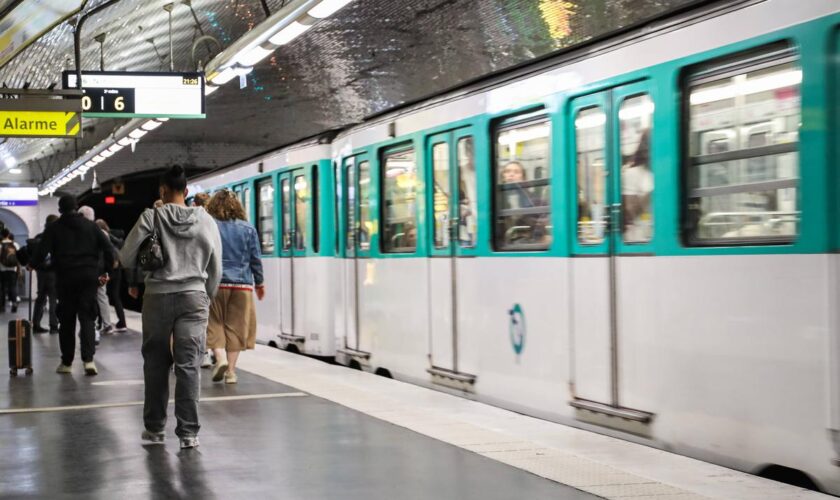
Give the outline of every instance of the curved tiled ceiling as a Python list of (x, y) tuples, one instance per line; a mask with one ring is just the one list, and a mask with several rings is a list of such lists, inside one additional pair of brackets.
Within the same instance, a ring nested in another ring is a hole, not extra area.
[[(689, 4), (697, 0), (357, 0), (259, 64), (249, 76), (246, 89), (231, 82), (208, 98), (206, 120), (172, 120), (137, 144), (135, 152), (123, 150), (97, 168), (100, 181), (183, 161), (203, 169), (223, 166), (317, 133), (355, 123), (372, 114), (446, 89), (468, 80), (528, 61)], [(105, 70), (157, 71), (168, 69), (168, 15), (162, 7), (172, 0), (122, 0), (88, 19), (82, 31), (82, 68), (99, 69), (99, 45), (93, 37), (106, 32), (104, 47)], [(193, 42), (204, 31), (226, 47), (266, 18), (260, 0), (194, 0), (177, 2), (173, 11), (173, 46), (175, 70), (195, 70), (191, 54)], [(112, 132), (124, 120), (84, 118), (84, 139), (78, 140), (9, 139), (0, 145), (0, 157), (11, 156), (27, 162), (24, 176), (1, 175), (0, 181), (40, 181)], [(73, 68), (73, 21), (67, 21), (50, 31), (0, 70), (0, 82), (10, 87), (46, 88), (60, 85), (62, 70)], [(89, 185), (78, 180), (63, 189), (79, 193)], [(265, 0), (272, 13), (282, 7), (284, 0)], [(108, 0), (90, 0), (84, 9), (89, 10)], [(204, 44), (198, 44), (198, 52), (208, 58)], [(187, 6), (191, 3), (199, 24)]]

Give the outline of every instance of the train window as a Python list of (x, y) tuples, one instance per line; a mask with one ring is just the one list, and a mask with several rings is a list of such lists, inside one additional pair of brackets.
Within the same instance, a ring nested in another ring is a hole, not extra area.
[(305, 175), (297, 175), (294, 179), (295, 201), (295, 225), (294, 238), (296, 250), (304, 250), (306, 247), (307, 227), (306, 223), (307, 219), (309, 196), (309, 187)]
[(312, 218), (313, 250), (315, 253), (319, 253), (320, 245), (319, 237), (320, 235), (319, 212), (319, 186), (318, 165), (313, 165), (312, 172), (312, 186), (310, 198), (311, 202)]
[(243, 206), (248, 222), (251, 222), (251, 216), (252, 218), (251, 210), (252, 206), (251, 205), (250, 187), (244, 187), (242, 191), (243, 202)]
[(352, 251), (355, 249), (356, 241), (356, 194), (355, 171), (352, 158), (346, 162), (346, 176), (345, 180), (346, 198), (346, 218), (345, 222), (346, 228), (346, 239), (345, 244), (347, 250)]
[(274, 189), (273, 180), (269, 178), (257, 182), (256, 188), (258, 200), (257, 201), (258, 208), (257, 225), (257, 230), (260, 238), (261, 250), (263, 254), (272, 254), (275, 248), (274, 233)]
[(448, 248), (450, 239), (449, 235), (450, 185), (450, 170), (449, 145), (445, 142), (435, 144), (432, 148), (434, 187), (433, 209), (434, 213), (434, 240), (435, 248)]
[(618, 116), (620, 125), (621, 157), (622, 161), (621, 176), (622, 232), (625, 243), (641, 243), (650, 242), (653, 232), (652, 198), (654, 186), (654, 178), (651, 170), (650, 155), (650, 145), (654, 105), (647, 93), (625, 99), (620, 106)]
[(496, 132), (496, 162), (495, 247), (500, 250), (538, 250), (548, 248), (551, 241), (550, 210), (550, 124), (546, 118), (538, 119), (501, 126)]
[(289, 182), (285, 177), (281, 182), (281, 196), (282, 218), (282, 247), (285, 251), (291, 248), (291, 196)]
[(603, 242), (606, 228), (606, 150), (606, 115), (601, 107), (589, 107), (579, 111), (575, 119), (576, 139), (578, 211), (578, 241), (583, 244), (598, 244)]
[(383, 252), (394, 253), (406, 253), (413, 252), (416, 248), (417, 237), (416, 218), (416, 205), (417, 201), (415, 153), (413, 149), (402, 149), (402, 150), (386, 152), (383, 157), (383, 182), (384, 203), (382, 209), (383, 222), (382, 245)]
[(340, 249), (340, 216), (342, 203), (343, 189), (343, 185), (341, 181), (340, 170), (339, 166), (337, 162), (333, 162), (333, 176), (335, 189), (334, 194), (335, 197), (333, 210), (334, 212), (333, 224), (334, 232), (334, 250), (337, 256)]
[(373, 230), (373, 222), (370, 210), (370, 166), (368, 161), (359, 162), (358, 168), (359, 186), (359, 232), (358, 237), (360, 250), (368, 250), (370, 246), (370, 240)]
[(463, 137), (457, 141), (457, 157), (459, 173), (459, 210), (458, 233), (461, 247), (471, 247), (475, 246), (477, 235), (477, 197), (476, 174), (474, 158), (474, 145), (472, 137)]
[(776, 47), (774, 51), (730, 61), (720, 67), (710, 67), (690, 76), (687, 82), (688, 136), (686, 227), (686, 236), (690, 244), (784, 243), (792, 241), (799, 232), (799, 198), (798, 131), (801, 121), (800, 88), (803, 73), (790, 49)]

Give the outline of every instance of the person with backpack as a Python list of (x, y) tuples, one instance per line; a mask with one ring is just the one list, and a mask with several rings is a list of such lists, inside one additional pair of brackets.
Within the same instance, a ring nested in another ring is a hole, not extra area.
[(219, 230), (213, 218), (201, 208), (186, 207), (187, 181), (183, 167), (176, 165), (167, 170), (161, 177), (159, 190), (164, 206), (144, 211), (128, 236), (118, 259), (128, 268), (140, 265), (146, 270), (142, 315), (142, 352), (144, 364), (145, 397), (143, 415), (145, 428), (140, 439), (154, 443), (163, 443), (169, 396), (169, 373), (174, 360), (176, 378), (175, 401), (176, 432), (182, 449), (193, 448), (199, 445), (197, 436), (200, 428), (198, 409), (200, 386), (200, 366), (205, 347), (210, 304), (216, 294), (222, 273), (222, 245)]
[(10, 231), (4, 228), (0, 234), (1, 239), (0, 242), (0, 286), (2, 286), (2, 305), (0, 305), (0, 313), (5, 312), (6, 303), (11, 301), (11, 307), (12, 313), (16, 313), (18, 308), (17, 302), (18, 296), (18, 278), (20, 270), (17, 254), (19, 247), (12, 239)]
[(93, 223), (78, 212), (76, 199), (71, 195), (64, 195), (59, 200), (59, 219), (47, 227), (31, 261), (31, 266), (36, 269), (43, 265), (49, 255), (55, 272), (59, 304), (58, 313), (60, 323), (59, 334), (61, 353), (61, 363), (55, 371), (60, 374), (70, 374), (75, 354), (75, 333), (77, 318), (80, 325), (81, 354), (86, 375), (98, 375), (98, 370), (94, 362), (95, 348), (96, 291), (110, 280), (107, 273), (100, 273), (100, 261), (104, 261), (106, 270), (113, 269), (114, 258), (112, 247), (104, 233)]

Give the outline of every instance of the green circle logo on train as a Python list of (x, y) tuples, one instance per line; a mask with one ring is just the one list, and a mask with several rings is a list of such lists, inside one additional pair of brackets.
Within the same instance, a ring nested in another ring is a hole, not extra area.
[(526, 335), (526, 325), (524, 312), (522, 306), (517, 303), (508, 311), (509, 317), (509, 331), (510, 339), (513, 349), (517, 356), (520, 355), (524, 348)]

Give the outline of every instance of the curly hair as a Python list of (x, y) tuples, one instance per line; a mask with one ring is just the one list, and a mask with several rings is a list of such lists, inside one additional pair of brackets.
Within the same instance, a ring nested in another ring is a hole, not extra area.
[(215, 193), (207, 204), (206, 209), (209, 214), (218, 220), (223, 221), (239, 219), (247, 221), (244, 209), (237, 196), (229, 190), (225, 189)]
[(206, 207), (210, 199), (210, 194), (202, 192), (194, 195), (194, 206), (201, 207)]

